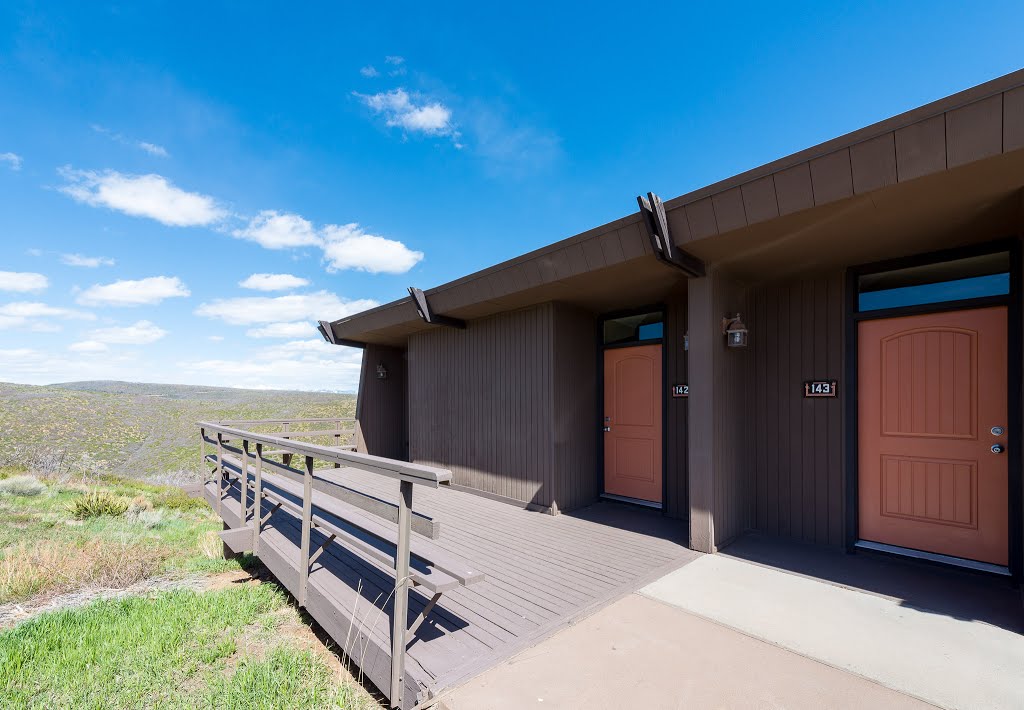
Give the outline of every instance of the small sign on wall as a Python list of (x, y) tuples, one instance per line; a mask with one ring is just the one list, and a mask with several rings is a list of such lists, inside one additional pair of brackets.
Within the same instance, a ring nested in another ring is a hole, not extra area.
[(804, 398), (833, 398), (837, 397), (837, 380), (812, 380), (804, 382)]
[(673, 384), (671, 387), (671, 393), (673, 398), (688, 398), (688, 384)]

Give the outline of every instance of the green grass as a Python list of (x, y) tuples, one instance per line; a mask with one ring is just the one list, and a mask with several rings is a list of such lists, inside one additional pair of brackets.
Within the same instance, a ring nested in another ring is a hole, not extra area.
[(371, 708), (371, 699), (352, 683), (340, 683), (320, 656), (282, 640), (276, 628), (284, 619), (285, 597), (275, 586), (264, 584), (248, 584), (213, 592), (174, 591), (153, 596), (98, 601), (81, 608), (44, 614), (0, 634), (0, 696), (9, 708), (196, 708)]

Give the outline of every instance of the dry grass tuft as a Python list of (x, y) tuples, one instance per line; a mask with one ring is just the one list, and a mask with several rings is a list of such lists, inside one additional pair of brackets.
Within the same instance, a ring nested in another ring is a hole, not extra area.
[(217, 531), (208, 531), (201, 536), (199, 543), (199, 548), (203, 555), (210, 559), (217, 559), (223, 557), (223, 543)]
[(167, 556), (165, 551), (132, 543), (94, 540), (77, 545), (56, 541), (29, 544), (22, 542), (5, 549), (0, 564), (0, 599), (25, 599), (35, 595), (52, 594), (81, 589), (125, 589), (155, 574)]

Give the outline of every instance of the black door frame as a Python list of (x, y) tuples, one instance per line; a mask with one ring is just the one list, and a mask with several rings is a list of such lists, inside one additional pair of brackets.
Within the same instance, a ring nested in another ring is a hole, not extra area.
[[(846, 551), (852, 554), (859, 539), (858, 476), (859, 419), (858, 414), (858, 324), (864, 320), (971, 309), (1000, 305), (1007, 307), (1007, 344), (1008, 511), (1008, 568), (1013, 582), (1020, 583), (1024, 569), (1024, 508), (1022, 481), (1022, 409), (1024, 402), (1022, 387), (1022, 364), (1024, 360), (1024, 344), (1022, 336), (1022, 251), (1020, 238), (1008, 238), (976, 245), (944, 250), (850, 267), (846, 270), (845, 291), (845, 369), (846, 393), (844, 402), (845, 452), (844, 470), (846, 505)], [(989, 254), (1008, 251), (1010, 263), (1009, 293), (1005, 295), (860, 312), (858, 306), (858, 279), (862, 275)]]
[[(605, 473), (603, 425), (604, 399), (604, 354), (605, 350), (651, 345), (661, 345), (661, 399), (662, 403), (661, 434), (662, 464), (661, 468), (662, 498), (661, 503), (649, 502), (651, 504), (635, 503), (644, 507), (658, 510), (665, 516), (668, 510), (667, 499), (667, 417), (668, 405), (665, 384), (667, 380), (667, 364), (666, 345), (668, 341), (667, 307), (662, 303), (645, 306), (600, 314), (597, 320), (596, 343), (596, 369), (597, 407), (596, 418), (601, 435), (597, 439), (596, 456), (599, 481), (599, 497), (620, 501), (628, 504), (630, 501), (614, 494), (607, 494), (604, 489)], [(659, 313), (662, 320), (662, 338), (610, 345), (604, 345), (604, 323), (609, 320), (648, 313)]]

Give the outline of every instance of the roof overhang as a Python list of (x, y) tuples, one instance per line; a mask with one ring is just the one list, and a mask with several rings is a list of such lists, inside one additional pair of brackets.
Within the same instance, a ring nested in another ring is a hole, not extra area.
[[(1021, 231), (1024, 178), (1024, 74), (1021, 70), (666, 202), (663, 206), (674, 243), (712, 268), (727, 270), (745, 281), (756, 282), (1004, 236)], [(434, 312), (465, 321), (549, 301), (564, 301), (597, 311), (622, 309), (657, 302), (685, 279), (679, 271), (656, 259), (639, 212), (424, 292)], [(413, 334), (436, 326), (425, 323), (409, 297), (328, 324), (333, 341), (400, 345)]]

